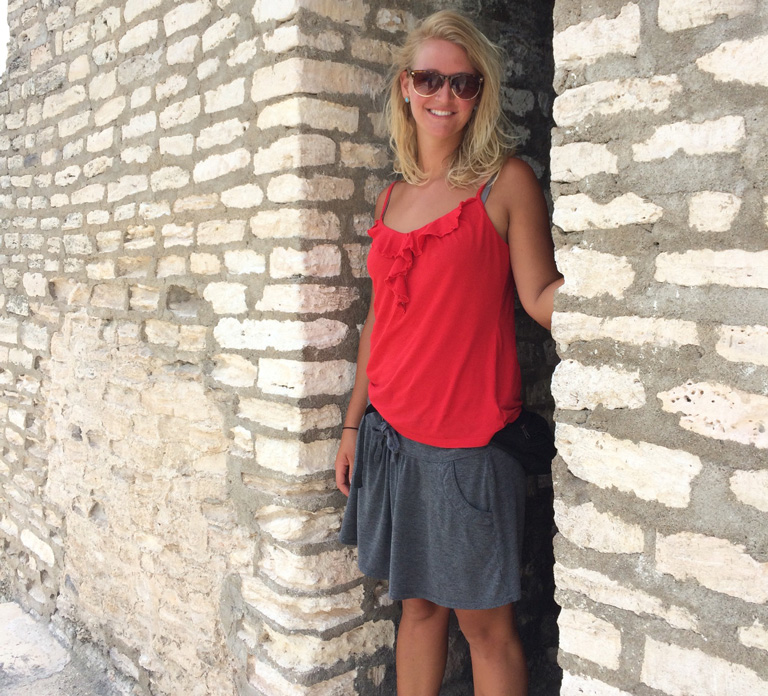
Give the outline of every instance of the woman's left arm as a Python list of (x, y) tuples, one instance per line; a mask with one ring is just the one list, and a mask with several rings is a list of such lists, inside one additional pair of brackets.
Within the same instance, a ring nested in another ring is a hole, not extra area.
[(504, 166), (495, 185), (502, 189), (495, 194), (502, 194), (508, 215), (507, 239), (509, 246), (511, 267), (519, 298), (524, 309), (532, 318), (547, 329), (551, 329), (551, 323), (555, 290), (562, 285), (564, 281), (555, 264), (554, 255), (554, 246), (551, 235), (547, 206), (540, 186), (532, 168), (520, 159), (510, 158)]

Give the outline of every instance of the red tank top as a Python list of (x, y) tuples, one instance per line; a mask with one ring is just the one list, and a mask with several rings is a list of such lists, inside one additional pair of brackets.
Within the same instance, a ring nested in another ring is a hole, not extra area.
[[(518, 417), (521, 407), (521, 380), (515, 338), (513, 281), (508, 248), (487, 216), (481, 192), (459, 204), (454, 210), (410, 233), (400, 233), (386, 226), (380, 217), (369, 231), (372, 241), (367, 266), (373, 282), (375, 319), (371, 337), (371, 350), (367, 369), (370, 401), (394, 429), (410, 439), (438, 447), (470, 447), (486, 445), (494, 433)], [(394, 184), (388, 190), (384, 208), (385, 212)]]

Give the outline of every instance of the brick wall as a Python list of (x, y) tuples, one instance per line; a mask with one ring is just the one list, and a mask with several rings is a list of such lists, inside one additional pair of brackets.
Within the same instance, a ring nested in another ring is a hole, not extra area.
[(556, 66), (552, 170), (557, 259), (567, 281), (558, 298), (553, 331), (562, 359), (553, 381), (560, 458), (556, 471), (556, 567), (563, 696), (650, 694), (714, 696), (768, 692), (768, 555), (766, 435), (768, 420), (766, 227), (768, 204), (764, 144), (768, 130), (768, 7), (757, 0), (661, 0), (649, 3), (556, 1), (554, 47)]

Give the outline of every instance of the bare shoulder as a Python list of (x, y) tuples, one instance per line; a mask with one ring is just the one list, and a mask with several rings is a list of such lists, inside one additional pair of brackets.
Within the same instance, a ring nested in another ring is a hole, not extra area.
[(387, 196), (391, 186), (391, 184), (386, 187), (379, 193), (376, 201), (375, 208), (374, 219), (378, 220), (381, 215), (383, 209), (386, 202)]
[(522, 189), (532, 189), (540, 191), (541, 187), (534, 171), (531, 166), (521, 159), (514, 157), (509, 157), (504, 164), (499, 172), (498, 181), (502, 186), (500, 187), (511, 194)]

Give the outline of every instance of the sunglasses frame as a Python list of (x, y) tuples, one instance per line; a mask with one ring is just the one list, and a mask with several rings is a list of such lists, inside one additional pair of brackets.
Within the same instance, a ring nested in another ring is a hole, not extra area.
[[(478, 97), (482, 91), (484, 80), (484, 76), (471, 73), (458, 73), (451, 75), (445, 75), (433, 70), (416, 70), (408, 69), (406, 72), (412, 82), (414, 91), (421, 97), (430, 97), (439, 92), (447, 79), (452, 94), (457, 98), (463, 101), (470, 101)], [(478, 88), (476, 93), (471, 97), (461, 97), (456, 91), (454, 87), (453, 80), (461, 77), (472, 77), (478, 79)], [(423, 94), (417, 90), (414, 78), (416, 74), (428, 74), (436, 76), (440, 78), (440, 83), (437, 89), (430, 94)]]

